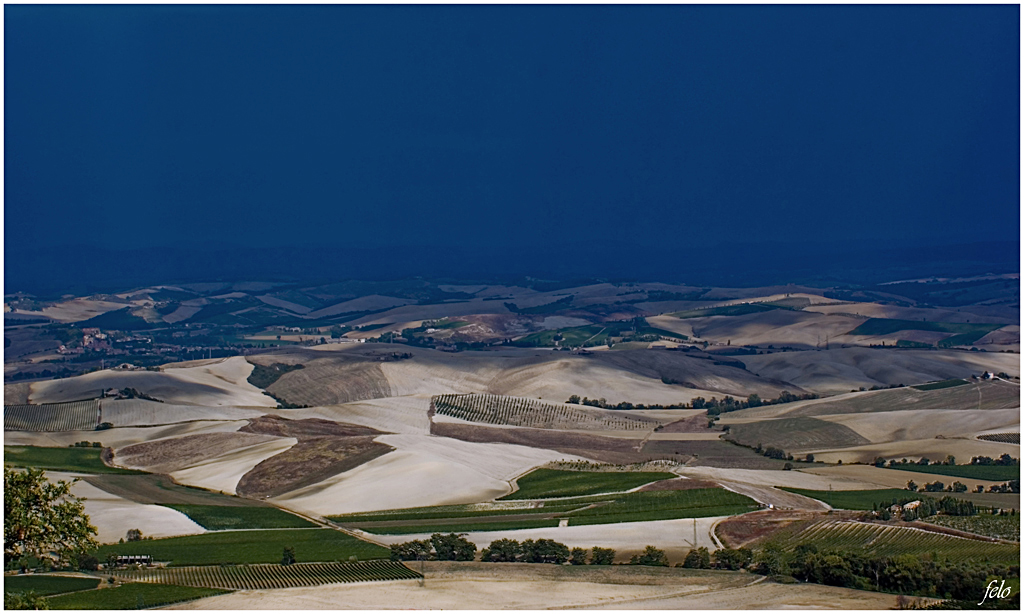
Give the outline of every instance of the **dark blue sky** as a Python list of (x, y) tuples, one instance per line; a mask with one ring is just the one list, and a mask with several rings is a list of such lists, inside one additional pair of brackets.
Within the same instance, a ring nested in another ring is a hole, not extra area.
[(1019, 240), (1019, 34), (1018, 6), (737, 6), (580, 7), (232, 6), (7, 6), (5, 10), (5, 236), (8, 267), (16, 249), (56, 241), (120, 248), (177, 245), (460, 245), (602, 243), (615, 250), (656, 241), (692, 246), (747, 241), (940, 244), (946, 241)]

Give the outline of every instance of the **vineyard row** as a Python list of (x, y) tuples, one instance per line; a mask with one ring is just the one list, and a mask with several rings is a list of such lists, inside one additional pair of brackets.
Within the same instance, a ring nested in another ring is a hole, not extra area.
[(88, 400), (53, 404), (31, 405), (4, 405), (4, 431), (60, 432), (69, 431), (94, 430), (99, 423), (99, 404), (97, 400)]
[(325, 584), (413, 579), (421, 578), (420, 574), (397, 562), (379, 560), (350, 563), (297, 563), (290, 565), (267, 564), (235, 566), (201, 566), (119, 571), (116, 575), (125, 581), (235, 590), (250, 590), (316, 586)]
[(649, 430), (660, 424), (652, 421), (613, 417), (525, 398), (495, 395), (465, 395), (447, 394), (433, 397), (432, 401), (435, 411), (439, 414), (473, 422), (541, 428), (605, 429), (614, 430)]

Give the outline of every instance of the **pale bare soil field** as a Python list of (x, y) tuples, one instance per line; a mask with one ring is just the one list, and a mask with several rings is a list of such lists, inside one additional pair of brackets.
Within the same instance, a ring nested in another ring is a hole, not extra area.
[(31, 403), (50, 403), (96, 397), (102, 389), (132, 387), (168, 403), (209, 406), (276, 407), (276, 401), (246, 381), (253, 368), (242, 356), (210, 361), (195, 361), (209, 364), (179, 363), (173, 366), (165, 365), (160, 372), (140, 371), (100, 371), (70, 378), (37, 382), (32, 384)]
[[(659, 598), (632, 602), (627, 606), (631, 609), (685, 610), (694, 609), (767, 609), (790, 610), (813, 609), (870, 610), (894, 609), (896, 605), (896, 595), (813, 584), (786, 585), (767, 582), (731, 590), (713, 591), (708, 593)], [(614, 606), (601, 604), (594, 609), (615, 609)], [(922, 599), (923, 604), (937, 601), (931, 599)]]
[(964, 378), (984, 372), (1005, 372), (1013, 376), (1020, 376), (1020, 356), (1016, 354), (971, 352), (952, 350), (898, 350), (863, 348), (844, 348), (818, 351), (778, 353), (738, 357), (750, 371), (761, 376), (787, 381), (822, 394), (837, 394), (864, 387), (879, 385), (885, 386), (902, 383), (908, 385), (954, 378)]
[(415, 435), (384, 435), (375, 439), (379, 442), (391, 446), (396, 450), (343, 473), (313, 485), (293, 491), (273, 499), (276, 504), (317, 515), (329, 515), (422, 506), (474, 503), (503, 496), (511, 492), (510, 480), (534, 467), (558, 460), (580, 460), (575, 456), (554, 451), (513, 445), (474, 443), (436, 437)]
[(4, 404), (27, 404), (29, 401), (30, 388), (31, 384), (27, 382), (20, 382), (16, 383), (10, 383), (4, 384), (3, 394)]
[(234, 407), (210, 407), (191, 405), (175, 405), (167, 403), (161, 403), (140, 399), (103, 399), (101, 403), (102, 421), (111, 423), (116, 427), (139, 427), (165, 425), (202, 420), (242, 420), (263, 415), (266, 410), (251, 409)]
[[(314, 406), (333, 405), (389, 396), (429, 395), (470, 392), (522, 396), (564, 403), (572, 394), (616, 402), (675, 404), (697, 397), (741, 392), (745, 386), (769, 396), (777, 395), (785, 386), (732, 367), (716, 365), (710, 360), (699, 360), (669, 353), (643, 350), (584, 356), (544, 350), (515, 349), (482, 353), (450, 353), (395, 344), (347, 345), (334, 344), (310, 350), (291, 349), (249, 358), (264, 365), (276, 362), (305, 365), (304, 369), (289, 372), (274, 383), (268, 390), (292, 403)], [(663, 375), (694, 383), (694, 388), (665, 384), (660, 380)], [(388, 359), (392, 352), (413, 354), (411, 358), (399, 360)]]
[(186, 320), (197, 314), (201, 310), (201, 306), (197, 305), (190, 305), (182, 304), (174, 311), (162, 317), (165, 323), (172, 324)]
[(840, 315), (827, 315), (811, 312), (778, 309), (738, 316), (714, 316), (682, 320), (666, 316), (647, 319), (655, 326), (660, 325), (668, 330), (685, 334), (685, 327), (697, 333), (700, 338), (719, 344), (748, 345), (807, 348), (824, 347), (828, 337), (835, 340), (858, 326), (864, 319)]
[(4, 435), (5, 443), (9, 445), (33, 445), (47, 447), (63, 447), (82, 441), (101, 442), (102, 446), (117, 448), (130, 445), (193, 434), (208, 433), (223, 433), (236, 431), (247, 423), (246, 421), (196, 421), (165, 426), (147, 427), (117, 428), (95, 431), (39, 432), (7, 431)]
[(979, 485), (984, 486), (986, 490), (991, 486), (1002, 482), (921, 473), (876, 467), (872, 465), (852, 465), (847, 464), (839, 466), (825, 466), (801, 469), (801, 472), (814, 474), (828, 479), (835, 490), (849, 490), (840, 486), (847, 480), (856, 480), (873, 484), (873, 488), (904, 488), (910, 479), (920, 483), (938, 480), (950, 485), (954, 481), (960, 481), (970, 486), (972, 491), (974, 486)]
[(896, 412), (879, 412), (859, 414), (843, 414), (820, 416), (820, 419), (844, 425), (859, 434), (868, 441), (876, 443), (914, 439), (941, 437), (951, 438), (972, 436), (979, 433), (1000, 429), (1009, 431), (1015, 428), (1019, 430), (1020, 408), (1008, 409), (976, 410), (907, 410)]
[(896, 603), (895, 595), (808, 584), (782, 586), (743, 572), (715, 572), (675, 569), (623, 567), (619, 566), (605, 568), (546, 566), (531, 564), (468, 563), (451, 564), (427, 562), (424, 586), (417, 581), (332, 585), (312, 589), (302, 588), (238, 592), (172, 606), (166, 609), (336, 609), (341, 605), (353, 609), (571, 609), (661, 610), (690, 609), (893, 609)]
[[(101, 543), (112, 543), (124, 538), (128, 529), (135, 528), (140, 529), (145, 536), (164, 537), (204, 533), (205, 529), (180, 512), (164, 506), (139, 503), (107, 492), (81, 479), (73, 485), (71, 491), (76, 496), (85, 499), (85, 512), (89, 515), (91, 524), (97, 528), (97, 540)], [(49, 471), (46, 476), (52, 481), (72, 479), (83, 475)]]
[[(727, 517), (711, 517), (574, 526), (559, 527), (492, 531), (467, 531), (465, 537), (482, 549), (497, 539), (514, 539), (521, 542), (527, 539), (551, 539), (569, 546), (589, 549), (595, 546), (616, 549), (616, 562), (627, 562), (631, 556), (642, 552), (646, 544), (650, 543), (665, 551), (671, 564), (680, 563), (693, 547), (696, 526), (696, 547), (705, 547), (712, 551), (720, 547), (712, 532), (715, 525)], [(372, 535), (371, 540), (388, 545), (416, 539), (430, 539), (430, 533), (401, 535)]]
[(107, 312), (125, 308), (128, 304), (109, 301), (80, 298), (53, 304), (38, 311), (15, 310), (11, 313), (29, 316), (50, 318), (62, 322), (76, 322), (90, 319)]
[(1019, 458), (1021, 446), (1013, 444), (1004, 444), (973, 439), (934, 439), (910, 439), (893, 442), (873, 444), (835, 450), (823, 450), (811, 451), (816, 459), (828, 463), (842, 462), (847, 463), (857, 462), (869, 463), (879, 456), (888, 459), (898, 459), (905, 458), (916, 461), (923, 457), (931, 459), (945, 459), (948, 454), (968, 462), (973, 456), (987, 456), (996, 458), (1005, 452)]
[(204, 488), (229, 494), (236, 494), (236, 487), (243, 476), (251, 471), (260, 463), (271, 457), (286, 451), (297, 443), (297, 438), (275, 438), (271, 440), (223, 453), (210, 460), (200, 462), (168, 474), (176, 481), (183, 484)]
[(804, 309), (825, 314), (847, 314), (861, 317), (936, 322), (967, 323), (995, 323), (1012, 324), (1017, 323), (1018, 315), (1007, 309), (995, 309), (982, 306), (967, 306), (960, 308), (928, 308), (906, 307), (873, 303), (855, 303), (851, 304), (817, 304)]
[(827, 490), (830, 484), (837, 490), (861, 490), (879, 488), (879, 483), (856, 476), (839, 476), (826, 478), (816, 474), (816, 469), (787, 471), (781, 470), (760, 470), (687, 466), (676, 469), (676, 472), (683, 476), (719, 482), (723, 481), (746, 484), (763, 487), (785, 487), (815, 490)]
[(430, 395), (423, 396), (393, 397), (366, 400), (338, 405), (298, 409), (277, 409), (272, 412), (283, 417), (298, 419), (305, 418), (320, 418), (364, 426), (386, 432), (408, 434), (429, 434), (430, 424), (428, 416)]
[(270, 435), (238, 432), (224, 432), (191, 435), (138, 444), (120, 448), (115, 451), (116, 463), (122, 467), (158, 473), (169, 473), (201, 463), (240, 450), (277, 440), (279, 438)]
[(747, 409), (723, 414), (721, 424), (735, 424), (775, 418), (809, 416), (820, 417), (829, 415), (920, 410), (992, 410), (1020, 408), (1020, 385), (1000, 380), (991, 380), (935, 390), (918, 390), (911, 387), (848, 393), (812, 400)]

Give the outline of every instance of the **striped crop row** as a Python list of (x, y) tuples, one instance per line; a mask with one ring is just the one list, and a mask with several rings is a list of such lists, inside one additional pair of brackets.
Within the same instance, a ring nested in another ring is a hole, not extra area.
[(48, 432), (94, 430), (99, 423), (99, 403), (97, 399), (62, 403), (34, 405), (4, 405), (4, 431), (25, 431)]
[(235, 590), (248, 590), (314, 586), (337, 583), (417, 579), (423, 576), (400, 563), (383, 560), (348, 563), (296, 563), (291, 565), (265, 564), (230, 566), (197, 566), (118, 571), (114, 572), (116, 576), (125, 581)]
[(528, 427), (591, 430), (651, 430), (660, 423), (649, 420), (615, 416), (612, 412), (571, 408), (564, 405), (555, 405), (532, 399), (497, 395), (465, 395), (447, 394), (433, 397), (432, 403), (437, 414), (474, 422)]

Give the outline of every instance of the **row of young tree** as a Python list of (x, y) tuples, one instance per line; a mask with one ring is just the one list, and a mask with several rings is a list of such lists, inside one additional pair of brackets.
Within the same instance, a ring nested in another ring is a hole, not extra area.
[[(580, 404), (593, 407), (619, 410), (642, 409), (706, 409), (708, 416), (716, 416), (720, 414), (747, 408), (787, 403), (800, 400), (817, 399), (819, 395), (812, 393), (796, 395), (784, 390), (777, 399), (762, 399), (756, 394), (749, 395), (746, 400), (738, 399), (728, 395), (719, 400), (714, 397), (707, 399), (696, 397), (689, 403), (684, 402), (666, 405), (658, 404), (635, 404), (628, 402), (621, 402), (616, 404), (608, 403), (604, 398), (596, 399), (591, 399), (577, 395), (571, 395), (567, 402), (571, 404)], [(667, 378), (663, 378), (663, 382), (667, 384), (678, 383)]]
[[(916, 461), (910, 461), (905, 458), (899, 460), (893, 459), (886, 460), (885, 458), (880, 456), (875, 458), (873, 464), (877, 467), (881, 467), (898, 468), (910, 465), (927, 466), (931, 465), (952, 466), (956, 466), (956, 458), (952, 455), (947, 455), (946, 460), (933, 462), (925, 456)], [(1015, 466), (1019, 465), (1019, 459), (1012, 457), (1008, 454), (1003, 453), (999, 458), (995, 459), (985, 456), (976, 456), (971, 459), (971, 465), (986, 466)]]
[[(930, 492), (953, 492), (960, 493), (968, 491), (968, 487), (959, 481), (955, 481), (951, 484), (947, 486), (941, 481), (936, 481), (919, 486), (915, 481), (909, 480), (906, 485), (906, 490), (915, 492), (919, 491)], [(1012, 480), (1002, 484), (993, 484), (989, 486), (988, 493), (1020, 493), (1019, 480)], [(974, 492), (981, 493), (985, 490), (983, 485), (977, 485)]]
[(608, 403), (605, 398), (595, 399), (591, 399), (574, 394), (569, 397), (567, 403), (614, 410), (649, 409), (688, 409), (692, 407), (685, 402), (674, 404), (665, 405), (659, 404), (635, 404), (628, 402), (622, 402), (615, 404)]
[(801, 400), (816, 399), (820, 396), (812, 392), (801, 395), (796, 395), (784, 390), (776, 399), (762, 399), (756, 394), (749, 395), (746, 400), (736, 399), (728, 395), (719, 400), (714, 397), (706, 400), (701, 397), (694, 398), (691, 404), (693, 409), (707, 409), (707, 415), (712, 416), (748, 408), (789, 403)]
[[(529, 539), (521, 542), (513, 539), (504, 538), (493, 541), (480, 552), (480, 561), (485, 562), (496, 562), (589, 565), (613, 565), (617, 552), (610, 548), (594, 547), (590, 550), (578, 547), (571, 548), (564, 544), (550, 539)], [(415, 540), (391, 546), (391, 559), (395, 561), (434, 560), (469, 561), (475, 559), (476, 546), (464, 537), (453, 533), (446, 535), (436, 533), (428, 540)], [(684, 568), (738, 570), (749, 567), (755, 556), (750, 549), (720, 549), (711, 554), (705, 546), (689, 551), (683, 562), (675, 566)], [(649, 544), (642, 552), (631, 556), (628, 565), (659, 566), (668, 567), (670, 563), (665, 552)]]

